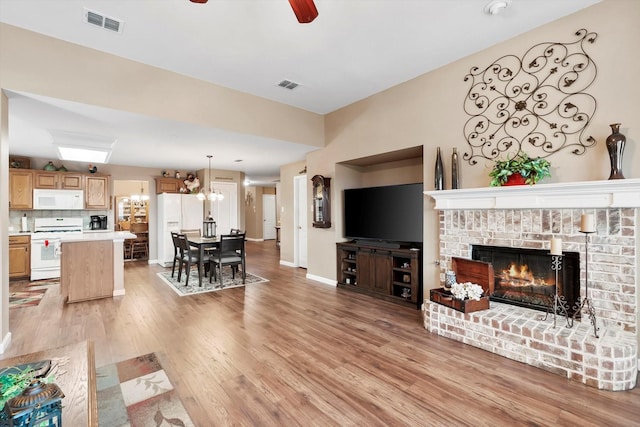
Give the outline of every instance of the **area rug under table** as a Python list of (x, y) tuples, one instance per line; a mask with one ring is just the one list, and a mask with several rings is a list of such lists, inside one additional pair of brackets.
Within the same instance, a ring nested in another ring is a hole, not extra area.
[(102, 367), (96, 369), (99, 427), (142, 426), (195, 426), (176, 393), (166, 372), (162, 367), (154, 352), (131, 359)]
[(39, 289), (37, 290), (29, 290), (10, 292), (9, 297), (9, 309), (37, 306), (43, 298), (46, 289)]
[(268, 280), (256, 275), (246, 272), (245, 284), (242, 283), (242, 273), (236, 273), (234, 279), (230, 268), (223, 269), (223, 279), (221, 285), (219, 276), (216, 282), (209, 283), (209, 277), (202, 277), (202, 286), (199, 286), (197, 269), (193, 268), (190, 273), (188, 286), (185, 286), (186, 279), (184, 272), (179, 283), (177, 279), (178, 275), (177, 270), (172, 279), (171, 274), (171, 269), (156, 274), (179, 295), (183, 296), (216, 291), (238, 287), (253, 284), (268, 282)]

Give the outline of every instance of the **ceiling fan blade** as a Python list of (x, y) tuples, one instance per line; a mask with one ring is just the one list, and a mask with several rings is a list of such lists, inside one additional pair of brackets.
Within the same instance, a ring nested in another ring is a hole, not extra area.
[(202, 4), (207, 3), (208, 0), (190, 0), (191, 2), (196, 3)]
[(315, 5), (313, 0), (288, 0), (294, 12), (299, 23), (310, 23), (318, 16), (318, 12)]

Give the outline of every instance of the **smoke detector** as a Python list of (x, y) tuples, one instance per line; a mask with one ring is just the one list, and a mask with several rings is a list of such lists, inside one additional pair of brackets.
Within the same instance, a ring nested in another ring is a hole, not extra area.
[(494, 16), (499, 14), (505, 9), (510, 6), (512, 0), (493, 0), (486, 5), (485, 5), (484, 9), (484, 13)]

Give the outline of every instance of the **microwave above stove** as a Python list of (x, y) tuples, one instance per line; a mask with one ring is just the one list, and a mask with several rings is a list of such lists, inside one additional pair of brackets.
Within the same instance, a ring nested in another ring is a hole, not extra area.
[(82, 190), (66, 190), (44, 189), (34, 189), (33, 194), (34, 198), (33, 203), (33, 209), (40, 210), (82, 210), (84, 207), (84, 194)]

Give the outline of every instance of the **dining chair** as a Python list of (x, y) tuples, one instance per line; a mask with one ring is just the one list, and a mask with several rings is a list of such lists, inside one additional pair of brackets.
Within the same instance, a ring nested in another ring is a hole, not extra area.
[(180, 233), (185, 235), (188, 237), (201, 237), (201, 230), (199, 229), (182, 229), (181, 228)]
[(220, 277), (220, 285), (223, 285), (223, 267), (227, 265), (231, 266), (232, 276), (234, 280), (237, 267), (241, 265), (242, 273), (242, 282), (244, 285), (246, 278), (245, 243), (245, 233), (235, 235), (221, 235), (218, 247), (218, 251), (209, 259), (210, 269), (209, 281), (211, 284), (211, 279), (217, 280), (217, 271), (219, 271)]
[(188, 236), (193, 236), (200, 237), (201, 235), (201, 230), (199, 229), (181, 229), (179, 233), (184, 234)]
[(130, 259), (134, 259), (138, 255), (144, 258), (148, 258), (149, 247), (148, 242), (148, 223), (131, 223), (130, 228), (131, 233), (136, 234), (137, 237), (133, 239), (129, 239), (130, 249)]
[[(181, 253), (182, 265), (184, 267), (184, 271), (186, 275), (185, 286), (188, 286), (191, 267), (193, 265), (197, 266), (199, 283), (201, 284), (202, 281), (200, 263), (204, 265), (209, 262), (210, 256), (205, 253), (202, 260), (200, 260), (199, 253), (189, 243), (186, 235), (182, 233), (177, 233), (176, 238), (179, 245), (179, 249)], [(181, 281), (182, 268), (180, 268), (178, 274), (178, 282)]]
[(170, 232), (174, 248), (174, 255), (172, 267), (172, 272), (171, 276), (173, 279), (175, 272), (176, 262), (178, 263), (179, 269), (179, 276), (182, 269), (183, 255), (182, 251), (180, 247), (180, 243), (177, 237), (178, 233), (174, 232)]

